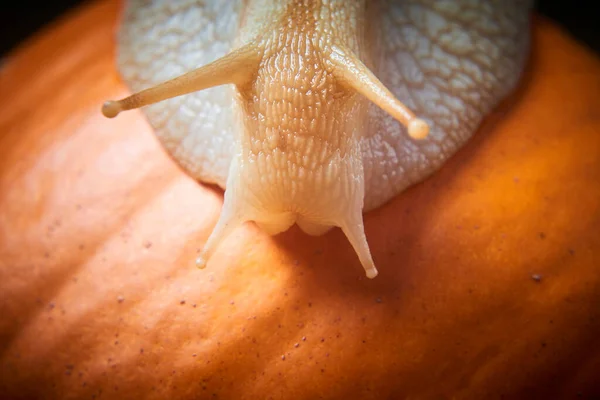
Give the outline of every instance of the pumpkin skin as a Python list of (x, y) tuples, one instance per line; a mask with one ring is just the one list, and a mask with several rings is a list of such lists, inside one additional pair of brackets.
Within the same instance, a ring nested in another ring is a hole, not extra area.
[(108, 1), (93, 3), (31, 41), (9, 57), (0, 75), (0, 92), (5, 96), (0, 113), (0, 316), (0, 398), (180, 398), (185, 399), (292, 398), (296, 399), (467, 398), (595, 397), (600, 395), (600, 209), (600, 61), (545, 19), (535, 19), (531, 63), (519, 90), (490, 116), (473, 139), (436, 174), (365, 217), (365, 227), (380, 274), (374, 281), (365, 278), (350, 246), (338, 229), (318, 238), (306, 235), (295, 228), (272, 239), (250, 224), (234, 233), (215, 253), (207, 270), (198, 270), (191, 264), (215, 223), (222, 203), (222, 192), (190, 180), (164, 153), (140, 112), (126, 113), (114, 120), (104, 119), (98, 109), (105, 99), (128, 95), (114, 68), (114, 40), (119, 4)]

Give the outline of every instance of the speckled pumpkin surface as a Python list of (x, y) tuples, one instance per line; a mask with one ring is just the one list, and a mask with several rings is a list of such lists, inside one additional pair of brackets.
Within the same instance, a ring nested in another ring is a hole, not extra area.
[(0, 234), (0, 399), (116, 398), (233, 399), (568, 398), (600, 397), (600, 61), (546, 20), (535, 20), (531, 63), (519, 91), (490, 116), (471, 142), (436, 174), (365, 217), (367, 235), (380, 276), (369, 281), (339, 229), (321, 237), (309, 237), (295, 228), (272, 239), (250, 224), (234, 233), (216, 252), (210, 266), (201, 272), (190, 264), (218, 218), (223, 193), (189, 179), (163, 151), (140, 112), (127, 113), (114, 120), (104, 119), (98, 109), (103, 100), (128, 94), (115, 71), (113, 34), (119, 7), (116, 2), (98, 2), (76, 12), (11, 55), (0, 73)]

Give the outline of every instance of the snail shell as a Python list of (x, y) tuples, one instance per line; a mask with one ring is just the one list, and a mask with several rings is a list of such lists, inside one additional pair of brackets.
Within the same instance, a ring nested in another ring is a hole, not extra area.
[(381, 1), (317, 0), (233, 0), (207, 1), (163, 0), (148, 1), (128, 0), (118, 39), (118, 68), (132, 91), (142, 91), (122, 100), (104, 103), (103, 113), (112, 118), (121, 111), (142, 106), (164, 148), (194, 178), (226, 188), (222, 213), (197, 262), (202, 268), (215, 248), (233, 229), (250, 220), (272, 235), (284, 231), (296, 222), (306, 233), (317, 235), (340, 226), (354, 248), (369, 278), (378, 275), (364, 233), (362, 213), (384, 204), (407, 187), (426, 178), (459, 149), (475, 131), (484, 116), (516, 86), (525, 62), (529, 43), (529, 15), (532, 0)]

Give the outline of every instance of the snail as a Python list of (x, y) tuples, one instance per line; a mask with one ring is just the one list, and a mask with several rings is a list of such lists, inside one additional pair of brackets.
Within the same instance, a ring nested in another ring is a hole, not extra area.
[(378, 207), (412, 185), (432, 174), (473, 135), (484, 116), (516, 87), (525, 64), (529, 46), (529, 18), (532, 0), (463, 0), (445, 1), (423, 0), (231, 0), (225, 1), (127, 0), (118, 38), (118, 68), (126, 84), (136, 93), (121, 100), (104, 102), (102, 114), (112, 118), (120, 112), (141, 107), (167, 152), (193, 178), (225, 188), (223, 208), (220, 217), (195, 263), (202, 269), (221, 241), (242, 224), (251, 220), (271, 236), (296, 224), (307, 234), (321, 235), (333, 227), (340, 227), (355, 250), (368, 278), (373, 278), (378, 274), (364, 232), (363, 213)]

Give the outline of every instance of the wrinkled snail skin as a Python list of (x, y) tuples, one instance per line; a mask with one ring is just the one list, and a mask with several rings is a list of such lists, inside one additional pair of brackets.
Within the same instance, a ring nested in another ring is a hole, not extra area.
[(127, 84), (137, 93), (126, 99), (104, 103), (103, 113), (112, 118), (120, 112), (142, 106), (166, 151), (192, 176), (201, 181), (215, 183), (226, 189), (222, 212), (196, 263), (202, 268), (227, 234), (247, 221), (253, 221), (268, 234), (277, 234), (296, 224), (308, 234), (317, 235), (339, 226), (348, 238), (370, 279), (377, 275), (363, 228), (363, 212), (378, 207), (407, 187), (426, 178), (468, 140), (486, 114), (516, 86), (525, 62), (529, 43), (529, 14), (532, 1), (345, 1), (223, 1), (200, 5), (187, 0), (146, 2), (128, 1), (119, 37), (119, 68)]

